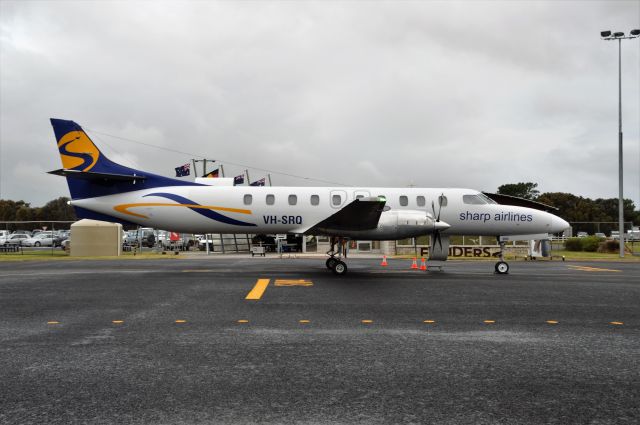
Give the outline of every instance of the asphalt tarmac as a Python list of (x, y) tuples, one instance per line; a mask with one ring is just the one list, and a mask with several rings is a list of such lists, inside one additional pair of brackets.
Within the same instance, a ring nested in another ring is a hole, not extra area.
[(326, 269), (323, 260), (228, 257), (189, 259), (0, 263), (0, 423), (95, 424), (285, 423), (340, 424), (431, 423), (443, 424), (526, 423), (640, 423), (640, 263), (512, 262), (510, 275), (494, 275), (492, 262), (449, 262), (443, 272), (410, 270), (407, 260), (393, 260), (383, 269), (378, 259), (349, 259), (349, 274), (339, 278)]

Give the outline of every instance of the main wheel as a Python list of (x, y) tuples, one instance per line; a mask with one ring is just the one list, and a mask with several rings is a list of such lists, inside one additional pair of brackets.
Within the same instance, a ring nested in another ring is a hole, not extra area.
[(495, 264), (495, 272), (499, 274), (507, 274), (509, 270), (509, 264), (503, 261), (500, 261)]
[(42, 245), (41, 244), (40, 242), (36, 242), (35, 241), (34, 246), (38, 247)]
[(344, 262), (337, 260), (335, 265), (333, 266), (332, 271), (337, 275), (343, 275), (347, 273), (347, 266)]
[(326, 267), (331, 270), (333, 270), (335, 265), (338, 261), (338, 260), (333, 257), (331, 257), (327, 259), (326, 263)]

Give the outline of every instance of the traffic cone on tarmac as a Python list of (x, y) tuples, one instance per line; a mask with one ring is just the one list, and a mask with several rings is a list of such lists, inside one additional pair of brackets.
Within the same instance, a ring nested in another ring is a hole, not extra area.
[(386, 254), (385, 256), (384, 254), (383, 259), (380, 265), (384, 267), (388, 266)]
[(414, 256), (413, 261), (411, 267), (411, 269), (418, 269), (417, 260)]
[(422, 257), (421, 260), (421, 264), (419, 269), (422, 270), (426, 271), (427, 270), (426, 261), (424, 257)]

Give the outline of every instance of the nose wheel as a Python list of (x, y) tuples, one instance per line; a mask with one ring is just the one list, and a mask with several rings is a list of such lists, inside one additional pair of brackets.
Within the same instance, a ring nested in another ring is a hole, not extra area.
[(509, 270), (509, 264), (503, 261), (500, 261), (495, 264), (495, 272), (498, 274), (507, 274)]
[(508, 274), (509, 268), (509, 267), (508, 263), (504, 261), (503, 254), (505, 243), (504, 241), (500, 241), (500, 237), (498, 236), (497, 238), (499, 242), (500, 249), (499, 256), (500, 261), (498, 261), (495, 265), (495, 273), (498, 274)]

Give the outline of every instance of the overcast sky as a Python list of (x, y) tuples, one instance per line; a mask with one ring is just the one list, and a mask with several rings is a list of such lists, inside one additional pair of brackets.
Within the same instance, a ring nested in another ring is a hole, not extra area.
[[(245, 169), (230, 163), (248, 164), (252, 180), (265, 176), (258, 168), (359, 186), (467, 187), (494, 192), (500, 184), (527, 181), (538, 182), (540, 190), (568, 192), (589, 197), (618, 197), (617, 136), (618, 97), (617, 42), (600, 41), (600, 30), (628, 31), (640, 27), (640, 1), (608, 1), (316, 2), (0, 1), (0, 198), (30, 201), (34, 207), (69, 193), (63, 178), (44, 173), (61, 167), (49, 118), (71, 119), (83, 126), (106, 155), (122, 164), (173, 177), (175, 168), (196, 156), (222, 160), (227, 175), (239, 174)], [(623, 41), (623, 124), (625, 151), (625, 196), (640, 204), (640, 39)], [(328, 185), (272, 174), (274, 185)], [(193, 154), (180, 154), (98, 134), (103, 133)]]

